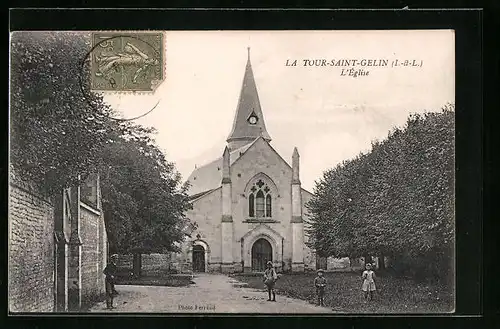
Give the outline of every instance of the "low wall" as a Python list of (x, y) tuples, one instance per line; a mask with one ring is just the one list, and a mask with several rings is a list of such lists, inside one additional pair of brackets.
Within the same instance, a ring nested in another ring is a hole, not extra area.
[[(163, 254), (156, 253), (152, 254), (141, 254), (141, 262), (142, 264), (141, 269), (142, 275), (147, 276), (152, 276), (164, 274), (172, 271), (173, 269), (171, 258), (171, 254)], [(119, 254), (117, 261), (117, 266), (120, 271), (128, 270), (132, 273), (133, 267), (133, 254)]]

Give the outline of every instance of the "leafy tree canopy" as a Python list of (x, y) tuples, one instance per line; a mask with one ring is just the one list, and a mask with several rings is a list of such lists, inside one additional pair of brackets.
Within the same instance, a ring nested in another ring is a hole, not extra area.
[(325, 172), (323, 176), (316, 184), (313, 198), (307, 205), (312, 215), (308, 231), (311, 237), (310, 245), (322, 254), (337, 257), (358, 257), (366, 255), (406, 255), (412, 257), (441, 254), (450, 255), (454, 241), (454, 105), (447, 105), (440, 113), (412, 114), (402, 129), (394, 129), (384, 141), (372, 143), (372, 151), (347, 161)]
[(104, 211), (111, 248), (124, 252), (138, 250), (145, 252), (155, 252), (173, 249), (193, 227), (184, 215), (190, 206), (179, 174), (156, 145), (152, 135), (154, 130), (124, 121), (115, 121), (116, 114), (104, 101), (101, 95), (89, 91), (89, 59), (87, 55), (91, 47), (90, 34), (67, 32), (19, 32), (12, 35), (11, 43), (11, 63), (10, 152), (12, 172), (38, 185), (43, 192), (50, 196), (78, 183), (92, 173), (100, 173)]

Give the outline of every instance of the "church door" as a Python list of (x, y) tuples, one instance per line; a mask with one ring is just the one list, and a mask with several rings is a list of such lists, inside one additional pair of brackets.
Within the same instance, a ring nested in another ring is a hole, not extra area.
[(193, 272), (205, 272), (205, 249), (200, 245), (196, 245), (194, 246), (193, 247), (193, 254), (192, 252), (193, 260)]
[(270, 243), (265, 239), (261, 238), (254, 243), (252, 247), (252, 271), (263, 272), (266, 268), (266, 264), (268, 261), (272, 261), (272, 248)]

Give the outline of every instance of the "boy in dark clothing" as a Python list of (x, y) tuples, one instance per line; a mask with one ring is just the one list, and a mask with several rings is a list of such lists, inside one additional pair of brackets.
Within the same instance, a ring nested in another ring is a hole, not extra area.
[(314, 284), (316, 288), (316, 290), (318, 301), (318, 305), (320, 306), (324, 306), (324, 297), (326, 284), (327, 282), (323, 275), (323, 271), (324, 270), (320, 269), (317, 272), (318, 276), (314, 279)]
[(111, 309), (114, 308), (113, 305), (113, 297), (117, 295), (118, 294), (116, 291), (114, 286), (117, 269), (116, 265), (117, 255), (112, 255), (110, 258), (110, 262), (106, 267), (103, 272), (105, 275), (106, 301), (107, 309)]

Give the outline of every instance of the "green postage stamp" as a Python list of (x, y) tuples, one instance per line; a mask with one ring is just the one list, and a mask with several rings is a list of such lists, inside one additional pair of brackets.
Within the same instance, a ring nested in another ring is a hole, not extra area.
[(96, 32), (92, 34), (91, 69), (91, 90), (96, 91), (139, 92), (153, 92), (156, 88), (164, 79), (165, 54), (164, 53), (164, 34), (161, 32), (131, 32)]

